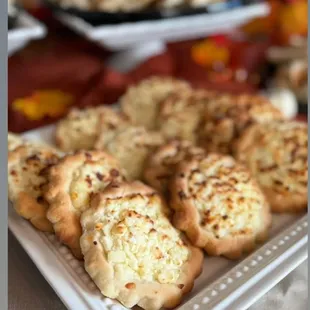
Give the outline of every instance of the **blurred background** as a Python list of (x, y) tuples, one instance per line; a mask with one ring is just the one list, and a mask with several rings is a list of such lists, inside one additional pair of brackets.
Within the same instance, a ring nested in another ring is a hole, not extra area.
[(270, 97), (273, 102), (288, 113), (302, 119), (306, 119), (307, 103), (307, 8), (308, 4), (306, 0), (233, 1), (221, 0), (152, 0), (128, 1), (54, 0), (9, 0), (8, 11), (9, 32), (8, 36), (9, 48), (8, 84), (9, 110), (9, 131), (20, 132), (53, 122), (67, 113), (69, 107), (115, 103), (129, 85), (152, 75), (170, 75), (190, 81), (194, 86), (236, 93), (261, 92)]

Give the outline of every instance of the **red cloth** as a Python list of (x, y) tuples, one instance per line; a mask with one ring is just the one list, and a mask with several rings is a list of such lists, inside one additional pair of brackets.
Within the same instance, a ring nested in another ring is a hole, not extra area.
[(164, 54), (152, 57), (127, 74), (123, 74), (107, 67), (102, 71), (100, 76), (86, 95), (82, 97), (80, 105), (85, 106), (105, 103), (106, 104), (112, 104), (118, 101), (119, 97), (125, 92), (128, 86), (152, 75), (163, 76), (174, 76), (174, 65), (168, 52)]
[(88, 92), (82, 97), (79, 103), (80, 106), (87, 106), (92, 105), (92, 106), (105, 103), (106, 104), (111, 104), (117, 102), (118, 98), (124, 93), (127, 87), (131, 83), (127, 75), (121, 74), (109, 68), (105, 68), (101, 73), (97, 80), (94, 83)]
[[(233, 80), (220, 82), (210, 79), (208, 71), (204, 68), (192, 60), (191, 51), (192, 46), (198, 41), (196, 40), (184, 42), (168, 44), (168, 49), (172, 58), (175, 62), (175, 76), (191, 81), (194, 86), (226, 92), (238, 93), (258, 91), (256, 86), (248, 82), (244, 83), (237, 82)], [(268, 46), (268, 42), (254, 42), (256, 43), (235, 42), (229, 41), (231, 42), (226, 44), (230, 51), (232, 62), (230, 66), (233, 69), (244, 69), (251, 73), (259, 72), (259, 70), (265, 60), (265, 52)]]
[[(116, 102), (121, 95), (125, 92), (128, 86), (152, 75), (163, 75), (186, 79), (196, 87), (233, 92), (252, 92), (256, 90), (255, 86), (248, 83), (239, 83), (235, 81), (211, 81), (206, 69), (193, 62), (190, 53), (192, 44), (196, 41), (169, 44), (166, 53), (152, 57), (127, 74), (120, 73), (106, 66), (104, 61), (111, 53), (80, 37), (51, 20), (49, 26), (49, 36), (43, 40), (33, 43), (9, 59), (8, 81), (9, 117), (9, 130), (19, 132), (31, 129), (56, 120), (49, 118), (38, 121), (30, 121), (24, 115), (12, 110), (11, 104), (17, 99), (29, 96), (35, 91), (56, 89), (68, 92), (74, 96), (75, 100), (74, 104), (78, 106), (96, 105), (105, 103), (110, 104)], [(236, 49), (235, 66), (243, 65), (246, 69), (254, 71), (259, 67), (263, 58), (264, 44), (258, 44), (247, 47), (243, 46), (243, 51)]]
[(104, 68), (104, 61), (110, 53), (104, 50), (96, 45), (81, 38), (56, 22), (51, 26), (54, 31), (50, 31), (48, 37), (39, 41), (35, 41), (19, 52), (10, 57), (8, 61), (8, 120), (9, 130), (15, 132), (20, 132), (41, 126), (55, 121), (56, 119), (48, 118), (38, 121), (31, 121), (22, 114), (12, 109), (12, 103), (17, 99), (24, 98), (32, 95), (36, 90), (59, 90), (69, 93), (73, 96), (75, 105), (79, 104), (82, 97), (93, 87), (93, 83), (99, 78)]

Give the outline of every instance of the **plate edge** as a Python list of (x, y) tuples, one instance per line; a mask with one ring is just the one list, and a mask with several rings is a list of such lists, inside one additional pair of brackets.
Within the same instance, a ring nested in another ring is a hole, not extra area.
[(277, 235), (248, 257), (221, 277), (208, 286), (187, 302), (176, 309), (181, 310), (196, 310), (202, 307), (206, 310), (212, 309), (222, 309), (223, 304), (226, 300), (225, 308), (228, 306), (239, 297), (235, 295), (242, 295), (256, 283), (263, 278), (266, 273), (270, 272), (276, 268), (287, 259), (291, 257), (299, 249), (307, 243), (308, 236), (307, 231), (308, 223), (306, 214), (298, 220), (288, 228)]

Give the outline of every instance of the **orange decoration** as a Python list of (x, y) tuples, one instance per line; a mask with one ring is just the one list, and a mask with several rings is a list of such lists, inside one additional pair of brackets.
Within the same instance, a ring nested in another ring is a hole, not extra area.
[(274, 31), (278, 20), (278, 15), (279, 9), (281, 6), (281, 2), (278, 0), (270, 0), (268, 1), (270, 8), (270, 13), (265, 17), (257, 18), (248, 23), (242, 28), (245, 32), (249, 34), (253, 34), (262, 33), (269, 34)]
[(220, 46), (213, 41), (214, 40), (208, 40), (208, 39), (193, 45), (191, 52), (192, 59), (198, 64), (205, 67), (211, 67), (216, 63), (221, 63), (226, 66), (229, 62), (230, 58), (230, 54), (228, 48)]
[(43, 119), (45, 117), (50, 117), (52, 118), (61, 116), (65, 113), (68, 108), (74, 101), (72, 95), (63, 92), (58, 90), (42, 90), (34, 92), (31, 96), (15, 100), (12, 104), (13, 110), (17, 111), (24, 115), (28, 119), (34, 121)]
[(308, 10), (308, 5), (307, 1), (303, 0), (295, 0), (290, 3), (286, 3), (278, 0), (269, 0), (270, 10), (269, 15), (263, 18), (259, 18), (252, 21), (242, 27), (243, 31), (250, 35), (262, 34), (271, 35), (278, 43), (289, 44), (290, 42), (290, 38), (295, 35), (303, 36), (307, 36), (308, 20), (307, 14)]
[(287, 44), (291, 36), (296, 35), (306, 36), (308, 27), (308, 5), (307, 1), (302, 0), (298, 0), (290, 4), (284, 4), (279, 13), (279, 22), (280, 30), (284, 39)]

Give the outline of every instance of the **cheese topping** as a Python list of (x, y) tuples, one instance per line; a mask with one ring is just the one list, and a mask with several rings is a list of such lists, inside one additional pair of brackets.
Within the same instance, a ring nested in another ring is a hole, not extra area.
[(203, 111), (211, 98), (211, 93), (204, 91), (198, 91), (193, 92), (185, 91), (176, 93), (169, 96), (161, 103), (161, 107), (159, 115), (158, 125), (165, 136), (169, 138), (175, 138), (173, 137), (181, 138), (186, 140), (195, 141), (196, 137), (196, 130), (201, 120), (201, 116), (203, 115)]
[(251, 145), (245, 149), (241, 150), (239, 157), (246, 163), (261, 185), (268, 188), (272, 188), (280, 194), (284, 194), (288, 192), (293, 192), (301, 194), (307, 193), (308, 175), (308, 142), (307, 125), (299, 122), (279, 122), (266, 125), (257, 125)]
[(175, 148), (170, 152), (166, 152), (168, 153), (161, 154), (160, 150), (158, 151), (158, 155), (162, 155), (161, 161), (163, 166), (173, 166), (177, 164), (183, 160), (189, 157), (197, 155), (203, 155), (205, 151), (201, 148), (193, 146), (192, 144), (187, 141), (181, 141), (177, 142), (173, 142), (170, 144), (175, 144)]
[(139, 11), (146, 8), (146, 7), (151, 4), (155, 0), (133, 0), (129, 1), (125, 0), (106, 0), (102, 1), (98, 1), (97, 4), (98, 9), (104, 11), (113, 13), (118, 12), (132, 12)]
[(176, 283), (180, 275), (180, 270), (183, 265), (189, 258), (189, 249), (183, 242), (178, 231), (171, 225), (167, 216), (168, 210), (164, 208), (158, 195), (154, 194), (146, 196), (137, 194), (135, 195), (102, 201), (101, 207), (95, 216), (97, 220), (95, 224), (95, 229), (99, 236), (99, 240), (103, 247), (107, 260), (113, 267), (117, 277), (132, 280), (165, 283)]
[(175, 8), (179, 7), (185, 4), (187, 2), (184, 0), (161, 0), (157, 1), (157, 6), (160, 8), (168, 9)]
[(72, 109), (65, 119), (60, 121), (57, 127), (56, 137), (57, 143), (62, 150), (69, 151), (83, 149), (90, 149), (94, 146), (97, 136), (101, 110), (102, 110), (102, 107), (96, 108), (89, 108), (81, 110), (76, 109)]
[(223, 153), (231, 153), (232, 143), (248, 126), (254, 123), (266, 123), (275, 120), (282, 120), (284, 117), (281, 112), (266, 99), (260, 96), (242, 95), (237, 96), (227, 95), (216, 97), (209, 105), (208, 103), (203, 126), (201, 133), (201, 140), (208, 150), (213, 151), (219, 151)]
[(115, 135), (112, 139), (106, 143), (105, 149), (107, 152), (117, 158), (120, 163), (122, 167), (126, 172), (127, 179), (139, 179), (142, 175), (145, 162), (148, 156), (152, 151), (156, 147), (163, 143), (163, 138), (159, 133), (155, 132), (148, 132), (145, 128), (141, 127), (130, 127), (117, 131)]
[(89, 205), (90, 195), (102, 190), (109, 184), (113, 181), (122, 181), (123, 178), (118, 170), (119, 168), (117, 163), (114, 159), (103, 156), (97, 160), (93, 160), (90, 153), (85, 153), (88, 154), (88, 159), (81, 163), (80, 167), (73, 172), (72, 179), (70, 186), (70, 196), (74, 207), (79, 213), (87, 209)]
[(178, 163), (188, 158), (192, 158), (194, 156), (205, 155), (204, 149), (194, 146), (191, 142), (183, 140), (175, 140), (159, 148), (151, 157), (146, 168), (145, 173), (145, 177), (150, 184), (157, 189), (162, 191), (166, 191), (168, 186), (168, 182), (171, 176), (175, 173), (175, 169)]
[(117, 132), (130, 126), (128, 121), (125, 116), (111, 109), (107, 108), (105, 108), (105, 110), (101, 112), (99, 123), (98, 133), (99, 133), (95, 144), (95, 148), (101, 150), (105, 149), (107, 143), (113, 139), (116, 133)]
[(31, 145), (29, 144), (16, 149), (12, 153), (13, 156), (19, 156), (19, 160), (9, 163), (9, 185), (10, 199), (15, 199), (19, 193), (23, 191), (26, 192), (33, 197), (38, 199), (39, 203), (43, 198), (43, 187), (47, 182), (47, 178), (45, 174), (47, 168), (58, 161), (58, 153), (54, 149), (40, 145)]
[(8, 133), (8, 151), (12, 151), (18, 147), (18, 146), (22, 145), (24, 141), (23, 141), (21, 137), (17, 135), (12, 133)]
[(159, 103), (163, 100), (170, 94), (176, 92), (189, 90), (190, 86), (185, 82), (171, 78), (159, 77), (153, 77), (143, 81), (135, 86), (130, 87), (129, 89), (121, 99), (122, 108), (124, 112), (131, 120), (135, 124), (144, 126), (147, 128), (152, 129), (156, 128), (156, 121), (159, 110)]
[(83, 10), (89, 10), (93, 9), (93, 5), (91, 1), (87, 0), (53, 0), (53, 2), (55, 2), (65, 8), (77, 8)]
[[(213, 234), (216, 238), (231, 237), (233, 236), (254, 234), (260, 229), (263, 224), (261, 221), (261, 212), (266, 203), (264, 196), (259, 189), (251, 179), (248, 171), (242, 166), (236, 163), (232, 157), (211, 154), (204, 159), (200, 160), (198, 169), (192, 170), (189, 177), (188, 190), (190, 196), (194, 197), (195, 205), (199, 212), (203, 229)], [(179, 193), (181, 195), (186, 193)]]

